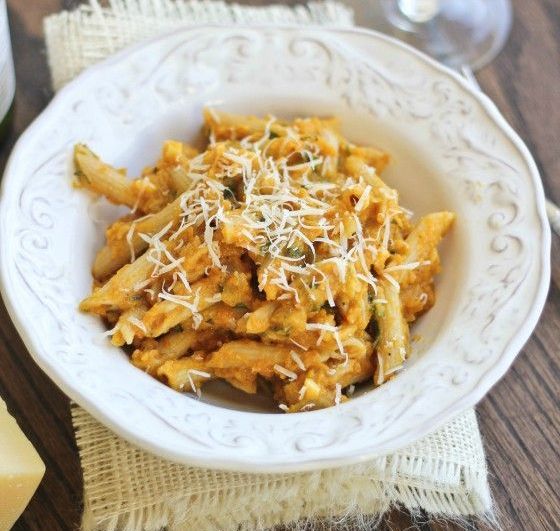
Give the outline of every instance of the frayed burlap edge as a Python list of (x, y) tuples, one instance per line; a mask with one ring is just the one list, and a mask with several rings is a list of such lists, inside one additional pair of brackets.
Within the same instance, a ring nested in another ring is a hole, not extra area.
[[(79, 407), (75, 405), (71, 411), (84, 474), (85, 507), (83, 525), (84, 531), (155, 531), (166, 527), (169, 531), (264, 530), (281, 524), (293, 529), (315, 529), (336, 524), (336, 529), (367, 524), (369, 528), (390, 508), (400, 506), (419, 516), (425, 513), (466, 523), (468, 518), (475, 515), (492, 523), (492, 506), (483, 451), (474, 411), (470, 410), (436, 432), (400, 451), (359, 465), (297, 474), (246, 474), (189, 467), (164, 461), (135, 447), (112, 433)], [(437, 454), (437, 447), (448, 449)]]
[(132, 43), (182, 26), (219, 23), (254, 24), (274, 23), (279, 24), (324, 25), (353, 26), (353, 13), (350, 8), (337, 1), (315, 1), (293, 7), (277, 4), (265, 7), (250, 7), (222, 1), (186, 0), (108, 0), (108, 7), (102, 7), (98, 0), (90, 0), (73, 11), (64, 11), (47, 17), (44, 21), (44, 30), (53, 87), (56, 91), (87, 67)]

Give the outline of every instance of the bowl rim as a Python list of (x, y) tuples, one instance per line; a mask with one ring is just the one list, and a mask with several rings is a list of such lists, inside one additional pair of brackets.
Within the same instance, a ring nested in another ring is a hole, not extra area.
[[(204, 456), (200, 458), (164, 448), (148, 438), (142, 437), (125, 426), (113, 421), (109, 416), (83, 393), (78, 385), (73, 385), (64, 380), (48, 360), (37, 354), (39, 338), (28, 333), (24, 318), (12, 301), (18, 300), (10, 282), (9, 267), (5, 253), (0, 253), (0, 292), (13, 323), (29, 353), (35, 362), (65, 394), (115, 433), (135, 445), (158, 456), (177, 463), (216, 469), (259, 473), (296, 472), (328, 468), (359, 463), (394, 451), (425, 436), (446, 423), (469, 407), (474, 407), (503, 376), (534, 330), (545, 304), (550, 280), (550, 262), (551, 232), (546, 215), (544, 190), (538, 169), (526, 145), (505, 119), (496, 106), (485, 94), (471, 86), (461, 75), (407, 44), (377, 31), (361, 28), (344, 28), (333, 26), (315, 26), (260, 24), (256, 25), (238, 25), (235, 29), (254, 31), (296, 31), (361, 35), (381, 40), (414, 56), (420, 61), (455, 81), (469, 96), (478, 102), (488, 117), (511, 142), (526, 164), (536, 199), (536, 209), (541, 226), (543, 239), (540, 243), (541, 264), (540, 277), (523, 326), (513, 335), (497, 361), (486, 371), (472, 391), (457, 399), (437, 415), (437, 423), (432, 415), (415, 427), (413, 437), (410, 430), (392, 439), (390, 449), (379, 445), (373, 452), (360, 451), (340, 457), (328, 458), (309, 458), (305, 461), (264, 465), (252, 462), (251, 457), (240, 456), (228, 459)], [(57, 92), (49, 103), (20, 136), (14, 146), (6, 165), (0, 189), (0, 235), (4, 233), (6, 213), (5, 204), (13, 179), (5, 179), (11, 172), (22, 146), (34, 132), (56, 109), (73, 88), (134, 53), (157, 42), (185, 33), (207, 29), (230, 29), (227, 24), (206, 24), (198, 26), (187, 26), (146, 39), (125, 48), (85, 70)], [(298, 414), (321, 415), (325, 409)]]

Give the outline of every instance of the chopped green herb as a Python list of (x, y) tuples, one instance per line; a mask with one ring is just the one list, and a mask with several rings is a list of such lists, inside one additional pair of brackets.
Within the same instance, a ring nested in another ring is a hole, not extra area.
[(183, 326), (180, 324), (178, 324), (170, 329), (169, 331), (173, 333), (179, 333), (184, 331)]
[(90, 183), (91, 181), (81, 169), (82, 168), (77, 167), (74, 172), (74, 176), (75, 176), (77, 180), (82, 181), (86, 181), (84, 182)]
[(278, 138), (279, 136), (278, 134), (273, 131), (271, 131), (269, 137), (271, 139)]
[(380, 318), (384, 317), (385, 313), (385, 308), (384, 304), (375, 301), (376, 297), (375, 293), (372, 287), (370, 285), (368, 288), (368, 303), (371, 312), (375, 317)]
[(288, 327), (285, 328), (281, 327), (272, 327), (271, 330), (276, 333), (280, 335), (288, 336), (290, 332), (290, 328)]
[(223, 193), (224, 199), (225, 199), (236, 202), (237, 200), (235, 195), (232, 189), (228, 187), (225, 187), (223, 191)]
[(301, 258), (305, 253), (300, 249), (296, 247), (290, 247), (286, 249), (287, 256), (288, 256), (292, 258)]
[(373, 341), (377, 341), (379, 337), (380, 333), (379, 325), (377, 320), (375, 318), (371, 318), (366, 328), (366, 331), (370, 336)]
[(247, 305), (243, 303), (238, 303), (240, 304), (235, 305), (235, 309), (244, 310), (244, 311), (248, 311), (249, 309)]

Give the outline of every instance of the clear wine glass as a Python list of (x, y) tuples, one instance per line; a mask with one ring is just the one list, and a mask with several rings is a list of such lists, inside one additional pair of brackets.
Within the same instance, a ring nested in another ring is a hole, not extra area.
[(458, 68), (467, 65), (474, 69), (478, 69), (490, 62), (498, 53), (504, 45), (510, 30), (512, 17), (510, 0), (379, 0), (387, 23), (384, 30), (418, 48), (451, 67)]

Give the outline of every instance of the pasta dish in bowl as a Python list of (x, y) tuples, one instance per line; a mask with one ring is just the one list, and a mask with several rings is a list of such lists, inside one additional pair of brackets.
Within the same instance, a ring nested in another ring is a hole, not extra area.
[(0, 207), (0, 286), (7, 309), (32, 357), (63, 392), (119, 436), (162, 458), (194, 466), (249, 472), (293, 472), (346, 465), (392, 452), (428, 434), (480, 400), (507, 369), (535, 326), (548, 290), (550, 237), (541, 182), (530, 153), (491, 103), (452, 72), (383, 35), (356, 29), (206, 26), (183, 28), (122, 51), (69, 83), (19, 139), (5, 171)]
[(401, 370), (410, 350), (409, 325), (435, 303), (433, 279), (440, 267), (437, 246), (456, 216), (450, 212), (430, 213), (413, 224), (410, 212), (398, 204), (398, 193), (379, 177), (389, 160), (388, 154), (376, 148), (353, 145), (339, 133), (337, 119), (301, 118), (288, 122), (271, 117), (237, 116), (207, 108), (203, 125), (208, 144), (203, 152), (176, 140), (165, 142), (161, 159), (133, 181), (100, 159), (82, 143), (74, 147), (75, 184), (132, 209), (106, 229), (106, 244), (98, 253), (93, 266), (94, 292), (80, 303), (81, 310), (99, 315), (109, 323), (112, 344), (131, 347), (131, 363), (178, 390), (197, 393), (210, 379), (222, 379), (246, 393), (256, 394), (259, 382), (269, 382), (280, 409), (292, 412), (328, 407), (345, 401), (357, 384), (369, 379), (379, 386)]

